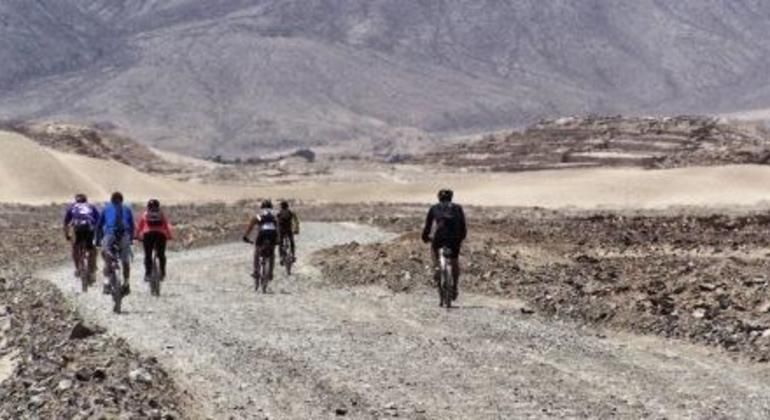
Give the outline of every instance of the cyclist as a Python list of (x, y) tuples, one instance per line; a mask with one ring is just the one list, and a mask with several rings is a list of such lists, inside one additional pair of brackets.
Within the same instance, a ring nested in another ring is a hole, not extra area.
[(457, 299), (460, 273), (459, 260), (460, 248), (467, 235), (466, 221), (462, 207), (452, 202), (453, 196), (453, 190), (443, 189), (438, 192), (438, 202), (429, 209), (422, 235), (422, 240), (426, 243), (431, 242), (434, 267), (434, 279), (440, 282), (439, 251), (442, 247), (448, 247), (451, 251), (451, 259), (454, 281), (453, 300)]
[(155, 251), (158, 257), (161, 281), (166, 277), (166, 257), (165, 253), (167, 241), (172, 239), (172, 229), (169, 221), (165, 214), (161, 211), (159, 199), (150, 199), (138, 223), (135, 236), (138, 240), (143, 241), (145, 274), (144, 278), (145, 282), (149, 281), (150, 276), (152, 272), (153, 258), (153, 251)]
[[(123, 270), (123, 295), (130, 295), (130, 260), (132, 255), (131, 246), (135, 229), (133, 214), (129, 206), (124, 205), (123, 195), (119, 192), (114, 192), (111, 196), (110, 202), (106, 205), (101, 214), (97, 227), (97, 243), (102, 245), (102, 254), (105, 264), (104, 273), (105, 277), (104, 288), (104, 294), (110, 294), (109, 278), (110, 261), (116, 257), (120, 260)], [(113, 245), (117, 245), (118, 255), (112, 255)]]
[[(94, 283), (95, 277), (97, 255), (94, 242), (95, 236), (95, 230), (99, 217), (99, 212), (95, 206), (89, 203), (85, 194), (80, 193), (75, 195), (74, 202), (67, 207), (63, 221), (65, 237), (67, 241), (72, 242), (72, 256), (75, 266), (76, 278), (82, 274), (81, 270), (88, 270), (89, 283)], [(81, 267), (82, 257), (80, 254), (81, 250), (85, 250), (88, 254), (88, 263), (87, 267)], [(74, 233), (74, 242), (70, 231), (70, 227)]]
[[(284, 238), (288, 238), (290, 245), (290, 249), (292, 260), (292, 262), (296, 261), (295, 246), (294, 236), (299, 234), (299, 220), (296, 214), (289, 209), (289, 203), (286, 201), (281, 201), (280, 206), (280, 210), (277, 215), (279, 239), (279, 243), (283, 243)], [(283, 247), (280, 248), (281, 256), (281, 264), (283, 264), (284, 252)]]
[(273, 277), (275, 249), (278, 241), (277, 226), (277, 219), (273, 211), (272, 201), (268, 199), (263, 201), (261, 204), (259, 213), (251, 219), (244, 234), (243, 239), (246, 242), (250, 242), (249, 237), (254, 228), (258, 226), (258, 232), (255, 244), (254, 272), (251, 275), (256, 279), (261, 275), (257, 271), (257, 262), (260, 257), (268, 259), (268, 264), (269, 280)]

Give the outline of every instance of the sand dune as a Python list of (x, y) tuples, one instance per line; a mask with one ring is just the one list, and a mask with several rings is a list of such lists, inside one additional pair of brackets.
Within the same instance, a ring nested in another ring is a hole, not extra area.
[(293, 196), (312, 198), (332, 202), (385, 201), (402, 202), (424, 202), (434, 200), (435, 193), (439, 188), (449, 186), (456, 190), (457, 199), (464, 203), (478, 205), (564, 207), (597, 208), (666, 208), (672, 206), (748, 206), (770, 201), (770, 167), (745, 165), (718, 167), (704, 167), (651, 171), (636, 169), (584, 169), (531, 172), (511, 174), (463, 174), (428, 176), (423, 180), (406, 184), (393, 182), (321, 185), (301, 185), (288, 188), (262, 190), (274, 196), (289, 193)]
[(63, 153), (47, 149), (28, 139), (18, 135), (7, 133), (0, 133), (0, 175), (3, 181), (0, 187), (0, 201), (36, 204), (65, 201), (71, 198), (74, 193), (83, 192), (97, 199), (108, 197), (111, 191), (121, 190), (128, 196), (137, 197), (162, 196), (175, 201), (200, 198), (205, 192), (193, 185), (159, 178), (141, 173), (128, 166), (114, 161), (102, 160), (71, 154)]
[(19, 135), (0, 132), (0, 202), (39, 204), (68, 201), (75, 192), (82, 191), (99, 200), (106, 199), (112, 190), (121, 190), (130, 201), (142, 201), (151, 196), (170, 202), (232, 201), (243, 198), (282, 197), (345, 203), (368, 201), (413, 202), (432, 202), (437, 188), (449, 186), (456, 190), (458, 201), (468, 204), (592, 208), (596, 207), (653, 208), (688, 205), (713, 206), (755, 205), (770, 201), (770, 167), (746, 165), (715, 167), (702, 167), (655, 171), (636, 169), (583, 169), (502, 174), (430, 174), (414, 180), (388, 179), (376, 183), (355, 181), (334, 183), (308, 182), (290, 185), (255, 187), (214, 186), (181, 182), (142, 173), (118, 162), (101, 160), (49, 150)]

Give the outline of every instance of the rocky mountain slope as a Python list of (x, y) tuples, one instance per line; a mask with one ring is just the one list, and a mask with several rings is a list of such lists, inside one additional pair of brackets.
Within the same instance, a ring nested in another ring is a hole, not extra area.
[(765, 104), (770, 5), (752, 0), (664, 1), (492, 1), (416, 2), (409, 0), (362, 1), (228, 0), (212, 3), (187, 0), (163, 1), (43, 0), (32, 3), (12, 0), (0, 5), (0, 39), (9, 46), (0, 68), (6, 93), (0, 97), (0, 118), (63, 117), (92, 122), (111, 121), (150, 144), (198, 155), (250, 155), (305, 146), (332, 146), (385, 153), (403, 149), (437, 133), (510, 127), (545, 116), (593, 111), (726, 111)]

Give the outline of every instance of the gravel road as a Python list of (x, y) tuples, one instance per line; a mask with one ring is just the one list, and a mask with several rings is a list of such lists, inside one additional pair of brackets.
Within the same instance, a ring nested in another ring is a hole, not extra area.
[(155, 299), (135, 281), (132, 295), (123, 303), (126, 313), (117, 317), (110, 312), (110, 299), (94, 290), (81, 295), (69, 266), (42, 273), (71, 296), (85, 317), (104, 326), (146, 354), (155, 355), (197, 403), (192, 409), (201, 418), (260, 418), (281, 419), (366, 418), (455, 419), (544, 418), (770, 418), (770, 367), (733, 360), (718, 350), (655, 338), (618, 334), (603, 334), (566, 322), (548, 320), (522, 313), (520, 302), (463, 294), (457, 308), (449, 311), (439, 308), (436, 295), (428, 290), (398, 295), (379, 287), (342, 289), (326, 286), (315, 268), (303, 265), (308, 253), (320, 248), (351, 241), (365, 242), (385, 240), (385, 233), (356, 225), (307, 223), (301, 237), (298, 272), (290, 278), (279, 272), (270, 295), (255, 294), (249, 274), (251, 248), (243, 244), (231, 244), (170, 255), (169, 272), (161, 299)]

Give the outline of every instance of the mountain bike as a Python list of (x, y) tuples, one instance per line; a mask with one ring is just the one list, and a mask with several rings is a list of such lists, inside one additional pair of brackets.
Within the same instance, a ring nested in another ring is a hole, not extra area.
[(280, 264), (285, 267), (287, 275), (291, 276), (291, 269), (295, 259), (293, 252), (291, 252), (291, 241), (288, 235), (281, 238), (280, 249)]
[(76, 270), (77, 276), (81, 281), (81, 288), (83, 293), (87, 292), (88, 288), (90, 285), (92, 276), (89, 265), (89, 252), (85, 245), (81, 242), (75, 244), (75, 252), (77, 256), (76, 261)]
[(441, 307), (451, 308), (451, 304), (453, 299), (454, 274), (452, 268), (452, 263), (453, 255), (452, 250), (448, 247), (441, 247), (439, 250), (439, 271), (440, 275), (437, 283)]
[[(253, 271), (252, 276), (255, 283), (255, 290), (258, 291), (261, 289), (264, 294), (266, 294), (268, 285), (272, 279), (270, 267), (274, 264), (274, 246), (266, 246), (264, 247), (255, 247)], [(248, 241), (249, 243), (254, 244), (254, 241)]]

